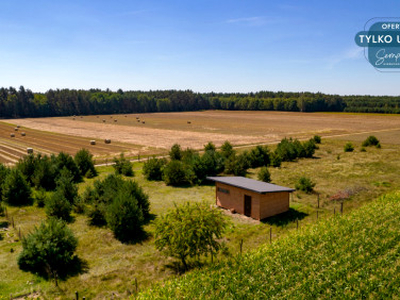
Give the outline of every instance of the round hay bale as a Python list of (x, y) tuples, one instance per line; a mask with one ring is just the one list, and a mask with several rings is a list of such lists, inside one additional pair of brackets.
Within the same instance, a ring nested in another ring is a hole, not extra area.
[(82, 118), (83, 118), (83, 116), (79, 117)]
[(26, 133), (25, 132), (21, 132), (21, 136), (26, 136)]
[(96, 118), (99, 118), (99, 116), (96, 116)]
[(33, 148), (27, 148), (27, 153), (29, 154), (33, 153)]
[(18, 128), (20, 128), (20, 125), (15, 126)]
[(20, 130), (16, 127), (16, 128), (13, 129), (16, 131)]
[(187, 124), (191, 124), (191, 121), (187, 121)]
[(137, 117), (136, 117), (137, 120), (141, 118)]
[(111, 143), (111, 139), (106, 139), (104, 140), (105, 144), (110, 144)]
[(16, 134), (12, 133), (11, 132), (10, 137), (15, 137), (15, 135)]
[(77, 118), (73, 117), (73, 121), (74, 120)]
[(138, 119), (137, 122), (140, 122), (140, 119)]
[(102, 120), (104, 124), (106, 121), (105, 119)]
[(117, 122), (117, 119), (114, 119), (114, 122)]
[(94, 140), (90, 140), (90, 145), (96, 145), (96, 141)]
[(142, 124), (145, 124), (145, 121), (142, 121)]
[(124, 116), (127, 117), (127, 115)]
[(110, 119), (114, 118), (112, 117), (114, 116), (110, 116)]

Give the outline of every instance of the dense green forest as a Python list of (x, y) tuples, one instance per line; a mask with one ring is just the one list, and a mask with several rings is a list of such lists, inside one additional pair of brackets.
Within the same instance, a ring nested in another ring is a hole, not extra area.
[(55, 116), (104, 114), (185, 111), (191, 111), (209, 109), (236, 110), (268, 110), (314, 112), (319, 111), (385, 113), (399, 113), (400, 97), (390, 96), (343, 96), (304, 92), (277, 92), (263, 91), (255, 93), (195, 93), (189, 90), (183, 91), (174, 90), (156, 91), (125, 91), (119, 90), (115, 92), (108, 90), (93, 89), (89, 90), (72, 90), (68, 89), (56, 90), (50, 90), (45, 93), (35, 93), (21, 86), (18, 90), (12, 87), (8, 88), (0, 88), (0, 118), (46, 117)]

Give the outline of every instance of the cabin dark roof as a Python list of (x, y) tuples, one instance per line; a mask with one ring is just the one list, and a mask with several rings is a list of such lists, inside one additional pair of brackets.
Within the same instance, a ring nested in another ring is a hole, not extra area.
[(292, 192), (296, 190), (290, 188), (284, 187), (269, 183), (267, 183), (239, 176), (234, 177), (207, 177), (208, 180), (210, 180), (241, 188), (249, 190), (255, 192), (263, 194), (267, 193), (282, 192)]

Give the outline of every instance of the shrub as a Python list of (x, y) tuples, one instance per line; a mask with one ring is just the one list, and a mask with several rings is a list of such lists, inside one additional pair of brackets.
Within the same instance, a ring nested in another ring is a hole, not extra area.
[(45, 204), (45, 208), (46, 214), (49, 217), (55, 217), (63, 220), (67, 222), (71, 222), (71, 216), (72, 206), (70, 202), (66, 199), (62, 192), (58, 191), (56, 191), (48, 198)]
[(269, 183), (270, 181), (271, 183), (271, 177), (270, 172), (269, 172), (267, 167), (262, 167), (258, 173), (258, 180)]
[(100, 226), (105, 226), (107, 223), (106, 219), (107, 205), (103, 203), (94, 203), (88, 210), (87, 215), (89, 219), (89, 224), (95, 226), (102, 227)]
[[(15, 167), (22, 173), (27, 181), (30, 185), (33, 185), (32, 179), (37, 165), (37, 160), (33, 153), (28, 155), (26, 155), (21, 158), (20, 158)], [(41, 157), (37, 158), (40, 159), (40, 158)]]
[(213, 176), (220, 173), (224, 171), (224, 159), (221, 153), (211, 150), (207, 150), (201, 157), (201, 163), (204, 169), (205, 174), (209, 176)]
[(23, 175), (18, 169), (12, 169), (6, 177), (2, 187), (2, 200), (13, 206), (28, 205), (32, 204), (31, 192), (31, 188)]
[(39, 207), (44, 207), (46, 202), (47, 202), (48, 198), (48, 196), (45, 190), (44, 190), (41, 189), (34, 192), (34, 201), (38, 208)]
[(86, 149), (80, 149), (76, 154), (74, 158), (74, 160), (76, 164), (77, 165), (81, 175), (90, 178), (97, 176), (97, 172), (94, 166), (93, 157), (93, 155)]
[(138, 207), (139, 207), (142, 213), (144, 221), (148, 221), (150, 217), (150, 204), (148, 195), (144, 193), (143, 189), (135, 182), (133, 181), (125, 181), (123, 185), (119, 190), (118, 193), (122, 193), (124, 196), (129, 197), (136, 199)]
[(299, 157), (298, 152), (300, 150), (301, 144), (296, 143), (296, 145), (291, 137), (290, 139), (285, 138), (281, 140), (281, 141), (277, 146), (275, 153), (277, 155), (281, 158), (282, 161), (292, 161)]
[(366, 152), (366, 151), (365, 147), (361, 147), (360, 152)]
[(131, 195), (119, 192), (107, 209), (106, 218), (108, 227), (113, 231), (116, 238), (122, 242), (131, 242), (136, 241), (144, 237), (144, 231), (142, 227), (144, 222), (143, 214), (138, 204), (138, 201)]
[(208, 151), (214, 151), (215, 153), (216, 149), (216, 148), (214, 144), (210, 141), (211, 142), (209, 142), (204, 146), (204, 150), (205, 152)]
[(310, 139), (310, 140), (303, 143), (304, 155), (304, 157), (309, 158), (313, 157), (314, 154), (316, 149), (318, 149), (314, 140), (312, 139)]
[(56, 185), (55, 181), (58, 176), (60, 170), (57, 167), (57, 161), (56, 163), (57, 158), (52, 154), (50, 157), (46, 156), (41, 156), (39, 153), (37, 156), (37, 162), (33, 176), (32, 181), (36, 188), (43, 188), (46, 190), (54, 190)]
[(182, 162), (178, 160), (171, 160), (165, 167), (164, 169), (163, 178), (165, 182), (167, 185), (178, 186), (184, 185), (191, 184), (194, 178), (194, 173), (190, 167), (186, 165)]
[(220, 240), (227, 224), (220, 211), (214, 208), (210, 208), (206, 203), (187, 203), (176, 207), (165, 215), (156, 220), (155, 237), (155, 245), (158, 250), (163, 251), (166, 256), (170, 256), (179, 259), (182, 263), (185, 270), (188, 269), (187, 258), (195, 258), (212, 253), (217, 253), (221, 248)]
[(313, 139), (316, 144), (320, 144), (321, 142), (321, 136), (315, 135), (313, 138)]
[(307, 193), (311, 193), (313, 190), (316, 184), (317, 183), (312, 182), (310, 178), (303, 176), (301, 177), (300, 177), (298, 181), (295, 185), (295, 187), (298, 191), (299, 190), (303, 191)]
[(166, 160), (163, 158), (160, 159), (153, 157), (143, 164), (143, 174), (147, 180), (158, 180), (156, 181), (162, 180), (163, 170), (163, 169), (166, 164)]
[(46, 278), (58, 276), (63, 277), (67, 275), (71, 272), (71, 267), (76, 263), (77, 259), (76, 255), (74, 253), (77, 247), (78, 242), (71, 231), (62, 220), (51, 218), (46, 221), (41, 223), (39, 227), (37, 228), (25, 238), (22, 239), (22, 245), (23, 249), (18, 258), (18, 265), (21, 270), (28, 271)]
[(276, 153), (274, 152), (270, 154), (270, 157), (271, 163), (270, 163), (272, 167), (279, 168), (281, 165), (282, 161), (281, 157)]
[(374, 146), (378, 146), (376, 145), (380, 144), (379, 140), (374, 136), (369, 136), (362, 144), (363, 147)]
[(352, 143), (348, 142), (344, 147), (344, 152), (352, 152), (354, 151), (354, 147)]
[(61, 170), (60, 171), (64, 169), (64, 167), (70, 171), (72, 175), (73, 179), (73, 181), (77, 183), (82, 181), (82, 177), (79, 169), (77, 165), (71, 155), (68, 154), (63, 152), (60, 152), (56, 158), (55, 161), (57, 170)]
[(178, 144), (174, 144), (171, 148), (169, 155), (171, 160), (181, 160), (182, 158), (182, 153), (181, 146)]
[(115, 157), (114, 158), (113, 160), (115, 164), (114, 163), (113, 167), (115, 171), (115, 174), (120, 175), (130, 176), (134, 176), (134, 173), (132, 168), (133, 166), (131, 162), (127, 159), (125, 158), (123, 153), (121, 153), (119, 158)]

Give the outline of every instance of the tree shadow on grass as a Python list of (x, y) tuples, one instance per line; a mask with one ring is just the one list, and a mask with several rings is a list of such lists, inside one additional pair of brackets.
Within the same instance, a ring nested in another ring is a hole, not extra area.
[(187, 268), (185, 269), (184, 265), (179, 261), (173, 261), (166, 264), (165, 263), (165, 268), (166, 268), (174, 272), (175, 274), (180, 275), (184, 274), (184, 273), (189, 271), (193, 269), (198, 269), (205, 265), (204, 264), (204, 263), (200, 261), (188, 261), (187, 264)]
[(86, 273), (89, 269), (89, 265), (87, 261), (82, 259), (77, 256), (75, 256), (71, 262), (71, 263), (66, 266), (63, 270), (58, 272), (58, 277), (62, 280), (66, 280), (71, 277)]
[(263, 219), (261, 222), (264, 223), (271, 225), (276, 225), (274, 226), (282, 227), (287, 225), (292, 222), (296, 221), (296, 219), (301, 220), (305, 218), (308, 214), (297, 210), (292, 208), (288, 208), (290, 209), (286, 212), (282, 213), (278, 215)]

